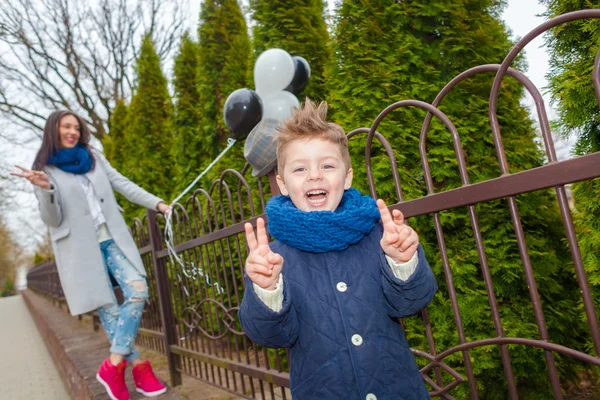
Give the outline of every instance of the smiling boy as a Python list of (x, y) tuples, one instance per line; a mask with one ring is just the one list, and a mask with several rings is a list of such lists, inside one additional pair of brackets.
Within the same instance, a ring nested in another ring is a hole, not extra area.
[(290, 347), (291, 395), (294, 400), (313, 399), (429, 399), (428, 393), (397, 318), (415, 314), (428, 305), (437, 289), (436, 282), (419, 243), (417, 233), (405, 224), (399, 210), (390, 213), (383, 200), (374, 201), (351, 187), (353, 176), (346, 137), (341, 126), (326, 121), (327, 105), (323, 102), (317, 107), (308, 100), (278, 131), (278, 184), (282, 194), (270, 200), (266, 208), (270, 233), (276, 240), (269, 244), (264, 221), (258, 218), (256, 236), (251, 225), (246, 223), (245, 230), (249, 251), (246, 263), (246, 289), (239, 315), (244, 330), (254, 342), (267, 347)]

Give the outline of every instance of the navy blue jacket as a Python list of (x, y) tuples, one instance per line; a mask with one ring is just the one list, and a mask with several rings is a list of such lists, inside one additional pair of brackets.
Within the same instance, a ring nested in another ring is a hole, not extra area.
[(420, 245), (418, 251), (418, 265), (412, 276), (406, 281), (397, 280), (388, 264), (380, 244), (383, 228), (378, 224), (375, 229), (358, 243), (344, 250), (318, 254), (301, 251), (276, 241), (271, 243), (271, 249), (283, 257), (284, 300), (281, 312), (274, 312), (257, 297), (250, 279), (246, 276), (246, 289), (239, 313), (240, 322), (248, 336), (259, 345), (276, 348), (290, 347), (290, 383), (293, 400), (338, 399), (352, 400), (387, 399), (421, 400), (430, 398), (397, 318), (415, 314), (428, 305), (437, 289), (435, 279)]

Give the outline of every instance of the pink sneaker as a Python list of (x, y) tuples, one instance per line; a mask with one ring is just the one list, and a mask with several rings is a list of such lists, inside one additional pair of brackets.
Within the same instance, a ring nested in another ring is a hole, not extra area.
[(102, 363), (99, 368), (96, 378), (105, 388), (109, 396), (113, 400), (129, 400), (130, 396), (125, 381), (125, 372), (127, 361), (124, 361), (115, 366), (111, 364), (109, 358), (106, 358)]
[(135, 366), (132, 370), (132, 372), (136, 388), (136, 391), (147, 397), (153, 397), (158, 396), (166, 392), (166, 388), (158, 379), (153, 372), (149, 361), (147, 360)]

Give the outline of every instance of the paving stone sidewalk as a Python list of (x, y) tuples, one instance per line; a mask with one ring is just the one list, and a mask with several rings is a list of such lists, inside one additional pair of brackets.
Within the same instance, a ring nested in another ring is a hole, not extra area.
[(0, 386), (2, 390), (1, 398), (15, 400), (64, 400), (70, 398), (41, 336), (21, 295), (4, 298), (0, 298), (0, 352), (2, 360), (0, 364)]

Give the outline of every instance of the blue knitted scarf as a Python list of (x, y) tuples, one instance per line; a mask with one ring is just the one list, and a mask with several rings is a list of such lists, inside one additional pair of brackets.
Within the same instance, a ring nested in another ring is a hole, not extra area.
[(381, 217), (374, 199), (368, 196), (362, 196), (358, 190), (351, 188), (345, 191), (338, 208), (334, 211), (318, 211), (308, 212), (297, 209), (292, 202), (289, 196), (278, 196), (271, 199), (266, 206), (266, 212), (268, 219), (268, 228), (271, 235), (283, 243), (301, 250), (314, 253), (321, 253), (344, 250), (349, 246), (358, 242), (365, 236), (371, 232)]
[(74, 148), (66, 149), (61, 149), (53, 153), (48, 162), (49, 165), (54, 165), (58, 168), (66, 172), (77, 174), (85, 174), (93, 167), (93, 160), (88, 149), (84, 146), (78, 143)]

